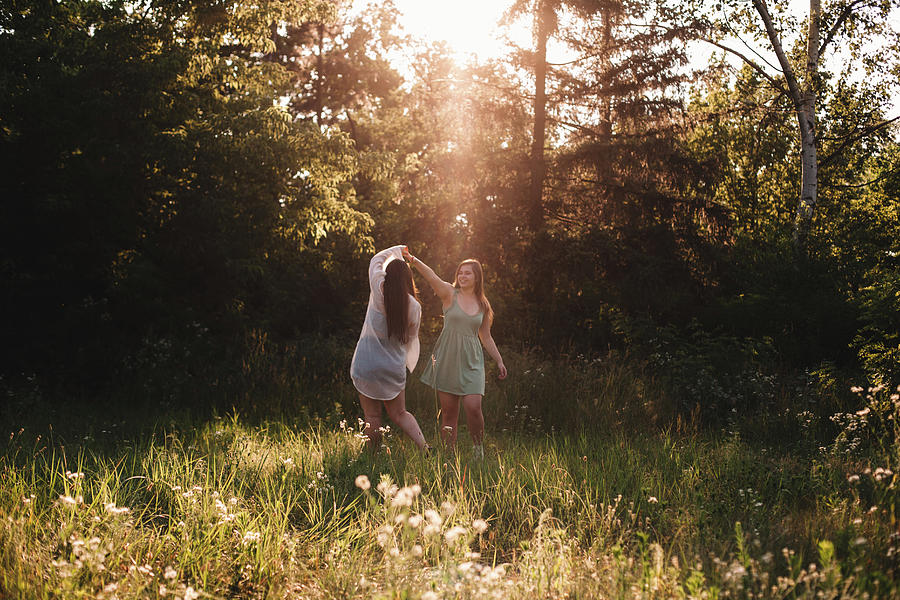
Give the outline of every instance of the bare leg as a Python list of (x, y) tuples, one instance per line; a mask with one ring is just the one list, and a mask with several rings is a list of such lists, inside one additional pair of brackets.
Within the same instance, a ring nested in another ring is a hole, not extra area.
[(456, 445), (459, 410), (459, 396), (445, 392), (438, 391), (441, 408), (441, 438), (446, 447), (453, 449)]
[(380, 448), (382, 437), (381, 428), (382, 424), (381, 419), (383, 401), (375, 400), (360, 393), (360, 402), (364, 411), (365, 425), (365, 433), (367, 437), (367, 445), (370, 451), (374, 453)]
[(427, 445), (423, 434), (414, 416), (405, 409), (405, 390), (399, 393), (397, 397), (384, 403), (387, 412), (390, 419), (402, 429), (413, 441), (420, 449), (424, 450)]
[(470, 394), (462, 397), (463, 407), (466, 413), (467, 425), (474, 445), (479, 446), (483, 444), (484, 430), (484, 419), (482, 409), (482, 400), (483, 396), (479, 394)]

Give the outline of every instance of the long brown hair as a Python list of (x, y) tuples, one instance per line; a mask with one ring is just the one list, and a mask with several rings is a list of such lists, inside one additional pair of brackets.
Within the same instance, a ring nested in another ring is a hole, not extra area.
[(461, 289), (458, 280), (458, 275), (461, 268), (466, 265), (471, 265), (475, 276), (474, 295), (478, 301), (485, 318), (489, 324), (493, 321), (493, 310), (484, 292), (483, 273), (483, 269), (481, 263), (475, 258), (466, 259), (459, 263), (456, 269), (453, 286), (457, 289)]
[(410, 296), (418, 300), (417, 292), (410, 269), (404, 261), (395, 259), (389, 262), (385, 268), (385, 278), (383, 290), (385, 313), (389, 338), (394, 338), (402, 344), (406, 344), (409, 340), (409, 308)]

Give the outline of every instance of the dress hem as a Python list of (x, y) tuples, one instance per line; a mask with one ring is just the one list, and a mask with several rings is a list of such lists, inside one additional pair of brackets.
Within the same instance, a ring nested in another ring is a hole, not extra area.
[(455, 395), (463, 396), (468, 395), (478, 395), (485, 396), (484, 391), (478, 392), (469, 392), (471, 393), (453, 391), (441, 388), (434, 385), (430, 383), (420, 380), (422, 383), (430, 388), (435, 389), (438, 391)]

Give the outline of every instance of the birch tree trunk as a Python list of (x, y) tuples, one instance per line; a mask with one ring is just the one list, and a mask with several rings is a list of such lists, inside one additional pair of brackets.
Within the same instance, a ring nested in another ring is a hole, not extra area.
[(789, 94), (794, 105), (799, 126), (800, 139), (801, 173), (800, 195), (795, 216), (794, 231), (794, 244), (798, 247), (804, 243), (817, 202), (817, 173), (818, 165), (815, 126), (816, 86), (819, 58), (819, 30), (821, 14), (821, 0), (810, 0), (807, 53), (804, 76), (801, 83), (785, 53), (779, 36), (767, 7), (765, 0), (753, 0), (753, 5), (763, 20), (767, 36), (778, 59)]

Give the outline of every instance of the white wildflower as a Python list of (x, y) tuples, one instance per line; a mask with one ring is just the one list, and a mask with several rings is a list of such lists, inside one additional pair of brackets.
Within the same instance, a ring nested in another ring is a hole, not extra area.
[(421, 515), (416, 514), (409, 517), (407, 521), (408, 525), (414, 529), (418, 529), (421, 525), (424, 519)]
[(193, 586), (189, 586), (185, 589), (184, 596), (184, 600), (196, 600), (200, 596), (199, 592), (194, 590)]
[(358, 475), (355, 480), (355, 485), (359, 488), (364, 491), (370, 489), (371, 485), (369, 478), (365, 475)]
[(485, 532), (488, 528), (488, 524), (485, 520), (481, 519), (475, 519), (472, 524), (472, 528), (476, 533), (481, 534)]
[(126, 507), (117, 507), (113, 501), (109, 503), (105, 503), (104, 506), (105, 511), (111, 514), (115, 515), (119, 515), (129, 513), (130, 509)]
[(462, 536), (466, 534), (466, 530), (459, 526), (455, 526), (450, 529), (444, 534), (445, 539), (451, 544), (455, 542)]
[(398, 507), (407, 507), (411, 506), (418, 492), (413, 488), (418, 488), (419, 492), (422, 489), (418, 486), (412, 487), (404, 487), (400, 489), (392, 499), (391, 506)]
[(243, 534), (242, 543), (247, 544), (259, 542), (261, 536), (259, 532), (255, 531), (248, 531)]

